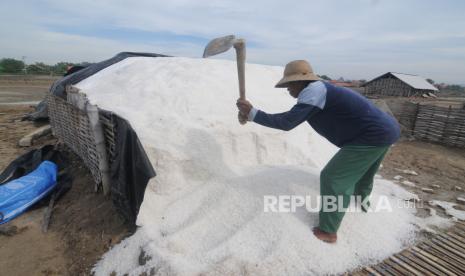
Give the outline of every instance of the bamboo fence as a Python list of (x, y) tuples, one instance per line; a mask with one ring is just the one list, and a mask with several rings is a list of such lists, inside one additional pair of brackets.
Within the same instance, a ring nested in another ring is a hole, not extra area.
[[(98, 111), (98, 119), (101, 126), (101, 132), (100, 138), (96, 134), (96, 130), (92, 123), (88, 113), (84, 111), (80, 108), (64, 99), (51, 94), (47, 96), (48, 112), (53, 133), (58, 138), (75, 152), (81, 159), (92, 175), (96, 185), (96, 190), (102, 187), (105, 195), (109, 193), (108, 166), (113, 162), (115, 147), (115, 129), (113, 121), (112, 114)], [(99, 141), (103, 138), (105, 145), (103, 149), (99, 149)]]
[(415, 103), (409, 102), (405, 102), (400, 113), (395, 114), (405, 131), (420, 140), (428, 141), (455, 147), (465, 147), (465, 109), (457, 109), (450, 107), (444, 107)]

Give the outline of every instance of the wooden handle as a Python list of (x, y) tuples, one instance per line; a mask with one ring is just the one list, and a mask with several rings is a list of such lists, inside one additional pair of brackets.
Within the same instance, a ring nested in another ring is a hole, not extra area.
[(239, 87), (239, 91), (240, 99), (246, 99), (245, 92), (245, 63), (246, 55), (245, 44), (245, 40), (241, 39), (238, 39), (236, 43), (234, 43), (234, 47), (236, 51), (237, 67), (238, 71)]

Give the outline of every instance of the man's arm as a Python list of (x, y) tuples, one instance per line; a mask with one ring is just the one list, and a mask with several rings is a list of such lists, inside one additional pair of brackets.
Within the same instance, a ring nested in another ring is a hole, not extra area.
[(299, 104), (294, 105), (292, 109), (288, 111), (283, 113), (273, 114), (269, 114), (259, 110), (252, 108), (249, 113), (249, 120), (254, 121), (254, 122), (267, 127), (288, 131), (294, 128), (311, 117), (312, 116), (322, 110), (320, 108), (309, 104), (297, 103)]

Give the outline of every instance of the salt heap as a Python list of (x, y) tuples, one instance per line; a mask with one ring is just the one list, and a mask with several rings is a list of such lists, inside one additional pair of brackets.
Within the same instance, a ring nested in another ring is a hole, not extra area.
[[(136, 131), (157, 173), (156, 177), (149, 182), (137, 222), (141, 227), (136, 233), (108, 251), (94, 269), (95, 275), (108, 275), (114, 271), (118, 274), (138, 275), (143, 272), (156, 272), (160, 274), (191, 275), (202, 273), (209, 275), (255, 274), (262, 275), (298, 275), (339, 273), (381, 260), (411, 243), (415, 235), (415, 218), (412, 209), (398, 208), (398, 200), (413, 197), (410, 193), (386, 180), (375, 179), (374, 199), (386, 194), (394, 207), (392, 212), (370, 213), (347, 213), (339, 231), (339, 241), (334, 245), (323, 243), (313, 236), (311, 228), (317, 225), (318, 213), (311, 213), (302, 208), (292, 213), (264, 213), (264, 195), (319, 195), (319, 171), (338, 150), (304, 123), (288, 133), (249, 123), (242, 127), (237, 121), (237, 110), (235, 104), (238, 94), (236, 64), (230, 61), (180, 58), (160, 58), (132, 57), (115, 64), (75, 85), (88, 95), (91, 102), (104, 109), (111, 110), (128, 120)], [(272, 88), (282, 75), (283, 67), (246, 64), (247, 98), (258, 108), (275, 113), (288, 110), (295, 102), (285, 90)], [(143, 266), (137, 261), (142, 249), (150, 258)]]

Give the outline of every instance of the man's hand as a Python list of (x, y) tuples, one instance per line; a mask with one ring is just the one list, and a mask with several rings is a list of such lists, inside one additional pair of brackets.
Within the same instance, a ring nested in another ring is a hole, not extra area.
[(252, 104), (248, 101), (244, 99), (238, 99), (236, 104), (239, 110), (240, 114), (241, 114), (247, 118), (251, 109), (253, 108)]
[(238, 119), (240, 123), (241, 124), (243, 125), (247, 123), (248, 119), (248, 116), (243, 115), (241, 112), (238, 112)]

